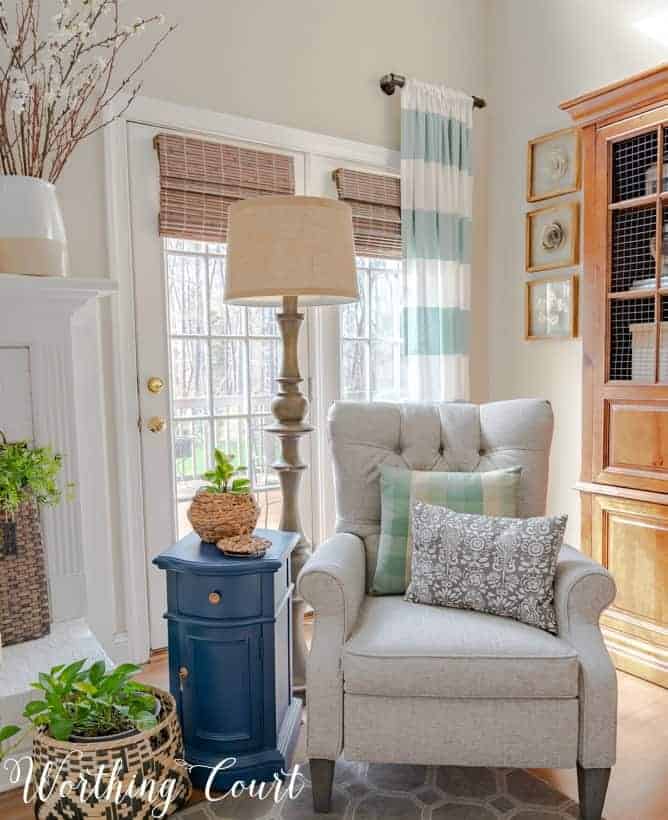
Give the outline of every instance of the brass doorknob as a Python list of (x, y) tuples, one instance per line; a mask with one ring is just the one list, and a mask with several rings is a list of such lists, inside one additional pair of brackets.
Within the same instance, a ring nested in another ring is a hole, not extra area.
[(181, 666), (178, 673), (180, 678), (182, 682), (183, 681), (187, 678), (189, 674), (189, 670), (184, 666)]
[(147, 390), (153, 394), (158, 394), (165, 388), (165, 383), (163, 379), (159, 377), (155, 376), (151, 376), (147, 381)]
[(146, 427), (150, 432), (155, 433), (159, 433), (165, 430), (166, 424), (166, 419), (161, 416), (152, 416), (146, 423)]

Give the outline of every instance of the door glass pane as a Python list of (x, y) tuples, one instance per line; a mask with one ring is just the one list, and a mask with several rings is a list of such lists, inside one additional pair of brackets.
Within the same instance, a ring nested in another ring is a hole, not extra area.
[(253, 416), (251, 422), (251, 475), (254, 487), (264, 488), (278, 486), (278, 478), (271, 466), (279, 457), (279, 446), (277, 436), (265, 430), (275, 421), (271, 415)]
[(207, 292), (205, 280), (206, 272), (204, 261), (201, 257), (169, 253), (166, 258), (168, 276), (170, 332), (174, 335), (205, 335), (207, 331)]
[(653, 298), (612, 300), (610, 306), (610, 379), (650, 383), (655, 382), (656, 346), (655, 302)]
[(199, 487), (204, 483), (201, 478), (202, 473), (207, 469), (210, 449), (210, 426), (208, 421), (197, 420), (195, 421), (178, 421), (173, 424), (173, 432), (174, 461), (176, 477), (177, 497), (183, 499), (191, 498)]
[(175, 417), (207, 416), (210, 412), (209, 393), (209, 351), (207, 342), (201, 339), (185, 338), (171, 338), (171, 372), (172, 398)]
[(225, 304), (223, 299), (224, 288), (225, 256), (209, 257), (209, 291), (210, 295), (209, 318), (212, 336), (243, 336), (245, 332), (245, 308), (238, 306)]
[(232, 340), (212, 339), (211, 344), (211, 372), (213, 392), (214, 415), (239, 415), (247, 412), (247, 400), (248, 396), (246, 372), (246, 358), (243, 340)]
[(370, 311), (370, 336), (377, 339), (400, 340), (401, 298), (400, 282), (396, 266), (386, 270), (380, 268), (375, 271), (371, 281), (371, 292), (369, 301)]
[(278, 325), (276, 321), (277, 308), (247, 308), (248, 324), (248, 334), (251, 336), (266, 336), (273, 337), (279, 335)]
[(370, 388), (372, 400), (383, 401), (398, 401), (400, 397), (398, 389), (399, 383), (399, 367), (400, 345), (391, 341), (372, 341), (370, 346), (371, 358), (370, 369), (371, 381)]
[(362, 260), (358, 259), (357, 277), (358, 281), (359, 301), (347, 304), (341, 307), (341, 334), (343, 338), (359, 339), (368, 337), (369, 331), (369, 285), (368, 260)]
[(231, 418), (227, 419), (215, 419), (215, 447), (227, 454), (237, 454), (236, 465), (247, 467), (243, 475), (248, 475), (249, 456), (248, 447), (249, 439), (247, 418)]
[(281, 510), (281, 491), (277, 488), (257, 491), (258, 501), (261, 507), (261, 513), (258, 522), (258, 527), (279, 529)]
[(251, 339), (249, 343), (251, 384), (250, 389), (251, 413), (269, 413), (271, 409), (271, 401), (276, 389), (275, 381), (279, 368), (279, 339), (269, 339), (265, 340)]
[(656, 192), (657, 132), (651, 131), (614, 143), (612, 150), (613, 193), (613, 202), (618, 202)]
[(400, 399), (400, 327), (402, 298), (401, 275), (401, 264), (400, 260), (357, 257), (357, 270), (360, 302), (343, 306), (340, 310), (340, 394), (343, 399), (366, 401), (381, 400), (392, 401)]
[(369, 364), (368, 360), (369, 352), (369, 344), (365, 341), (351, 341), (343, 339), (341, 343), (342, 375), (342, 383), (341, 398), (349, 400), (365, 401), (369, 399)]
[(278, 438), (265, 430), (273, 420), (269, 412), (279, 368), (280, 342), (274, 308), (249, 308), (226, 305), (223, 300), (226, 254), (225, 244), (164, 239), (164, 250), (169, 319), (171, 426), (176, 492), (174, 511), (180, 537), (191, 530), (186, 513), (193, 495), (203, 483), (202, 474), (212, 466), (214, 447), (237, 457), (237, 463), (245, 467), (262, 508), (260, 525), (277, 526), (281, 509), (278, 477), (270, 466), (278, 457)]

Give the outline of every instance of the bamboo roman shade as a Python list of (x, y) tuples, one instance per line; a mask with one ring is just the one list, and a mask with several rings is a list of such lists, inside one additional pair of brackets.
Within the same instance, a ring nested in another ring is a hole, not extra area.
[(277, 195), (294, 195), (295, 190), (293, 158), (288, 156), (172, 134), (161, 134), (155, 137), (155, 145), (158, 152), (160, 177), (160, 201), (159, 234), (163, 236), (213, 242), (225, 242), (227, 238), (229, 208), (232, 203), (250, 197)]
[(339, 199), (348, 203), (352, 207), (355, 250), (356, 255), (389, 258), (400, 258), (402, 254), (400, 182), (399, 178), (387, 175), (368, 173), (340, 167), (333, 173)]

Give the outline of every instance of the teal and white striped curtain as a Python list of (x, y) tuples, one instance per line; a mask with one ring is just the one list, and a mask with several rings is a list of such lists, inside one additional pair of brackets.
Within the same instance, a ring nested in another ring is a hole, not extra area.
[(472, 208), (472, 178), (471, 155), (473, 102), (470, 96), (444, 87), (408, 79), (401, 94), (401, 188), (404, 295), (402, 330), (402, 393), (405, 399), (430, 401), (467, 400), (469, 395), (470, 275)]

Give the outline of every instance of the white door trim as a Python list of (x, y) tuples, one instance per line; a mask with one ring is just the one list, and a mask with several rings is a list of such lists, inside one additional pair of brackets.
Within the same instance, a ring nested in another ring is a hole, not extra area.
[[(137, 97), (129, 110), (104, 130), (108, 252), (110, 276), (118, 282), (119, 296), (114, 301), (112, 320), (115, 418), (121, 519), (119, 526), (125, 586), (125, 602), (129, 658), (135, 662), (146, 662), (150, 652), (147, 575), (144, 558), (145, 551), (138, 394), (132, 237), (130, 227), (131, 202), (128, 175), (128, 124), (133, 123), (250, 142), (272, 148), (303, 152), (307, 157), (317, 155), (382, 171), (399, 170), (399, 152), (390, 149), (251, 119), (182, 105), (146, 97)], [(312, 469), (317, 470), (326, 442), (326, 432), (320, 424), (313, 444)], [(320, 344), (323, 334), (316, 331), (311, 361), (316, 363), (321, 355)], [(324, 500), (316, 498), (314, 504), (316, 511), (323, 506)], [(316, 527), (322, 518), (316, 514)], [(308, 194), (309, 176), (307, 172), (306, 182)]]

